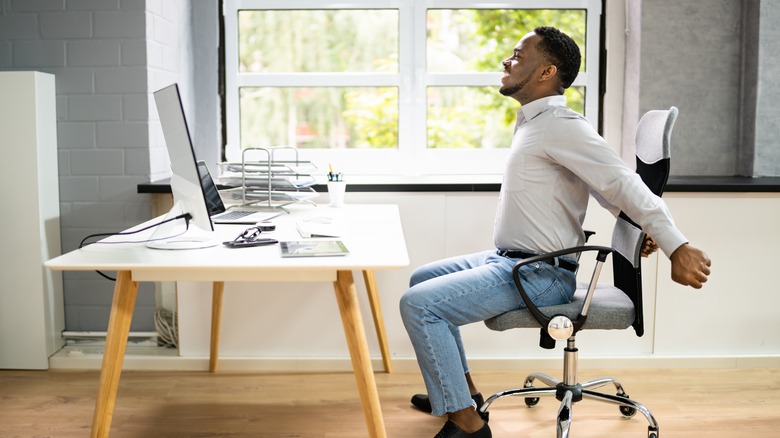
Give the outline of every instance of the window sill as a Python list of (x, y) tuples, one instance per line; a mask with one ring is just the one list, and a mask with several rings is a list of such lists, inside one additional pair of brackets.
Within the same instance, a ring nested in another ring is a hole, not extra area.
[[(500, 188), (499, 176), (492, 175), (463, 177), (457, 183), (452, 176), (424, 177), (411, 179), (407, 177), (354, 177), (348, 181), (347, 191), (352, 192), (497, 192)], [(775, 193), (780, 192), (780, 177), (762, 177), (756, 178), (728, 176), (671, 176), (667, 184), (665, 192), (724, 192), (747, 193), (752, 192)], [(137, 193), (171, 193), (170, 183), (168, 179), (139, 184), (137, 188)], [(315, 184), (314, 189), (318, 192), (326, 192), (326, 184)]]

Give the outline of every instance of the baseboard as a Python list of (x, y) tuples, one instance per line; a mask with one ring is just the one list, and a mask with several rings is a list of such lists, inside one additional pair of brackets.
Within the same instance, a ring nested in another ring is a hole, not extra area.
[[(578, 369), (640, 369), (657, 368), (662, 369), (685, 368), (773, 368), (780, 367), (780, 355), (746, 355), (742, 356), (650, 356), (614, 357), (578, 357)], [(500, 369), (504, 370), (555, 369), (562, 367), (562, 360), (554, 358), (530, 358), (524, 359), (506, 358), (489, 359), (485, 358), (476, 358), (469, 361), (472, 370), (483, 370)]]
[[(715, 368), (780, 368), (780, 355), (750, 356), (709, 356), (673, 357), (646, 356), (638, 357), (579, 357), (580, 369)], [(323, 358), (273, 358), (251, 357), (221, 357), (218, 366), (220, 371), (284, 372), (289, 371), (312, 372), (351, 372), (352, 368), (349, 357)], [(151, 347), (140, 347), (128, 346), (123, 365), (123, 370), (196, 371), (208, 371), (209, 357), (180, 357), (175, 349)], [(563, 362), (558, 358), (474, 358), (470, 360), (471, 370), (547, 370), (560, 368)], [(102, 362), (102, 347), (70, 347), (66, 346), (49, 359), (50, 369), (100, 369)], [(394, 371), (419, 371), (415, 358), (392, 358), (392, 363)], [(383, 370), (382, 358), (372, 358), (372, 366), (378, 372)]]

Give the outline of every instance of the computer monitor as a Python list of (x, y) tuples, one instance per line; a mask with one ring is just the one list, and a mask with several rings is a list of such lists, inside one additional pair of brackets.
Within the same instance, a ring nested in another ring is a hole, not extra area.
[(187, 228), (183, 219), (170, 222), (158, 227), (147, 244), (148, 247), (158, 249), (194, 249), (214, 246), (220, 243), (214, 238), (213, 228), (198, 171), (195, 157), (177, 84), (174, 84), (154, 92), (155, 101), (171, 165), (172, 174), (170, 182), (174, 200), (174, 206), (165, 218), (172, 218), (188, 212), (192, 217)]

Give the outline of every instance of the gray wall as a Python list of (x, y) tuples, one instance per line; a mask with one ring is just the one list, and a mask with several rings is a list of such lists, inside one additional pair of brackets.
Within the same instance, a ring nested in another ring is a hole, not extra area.
[[(0, 68), (8, 70), (39, 70), (56, 75), (62, 250), (69, 251), (77, 247), (82, 238), (92, 233), (119, 231), (150, 217), (149, 198), (135, 194), (135, 185), (149, 179), (148, 118), (145, 9), (144, 0), (94, 2), (80, 1), (46, 1), (3, 0), (0, 19)], [(89, 272), (64, 274), (64, 286), (67, 330), (105, 330), (114, 284)], [(144, 286), (139, 292), (132, 329), (148, 329), (153, 326), (155, 299), (152, 287)]]
[(755, 156), (754, 175), (759, 176), (780, 176), (780, 147), (777, 142), (780, 137), (780, 0), (762, 0), (761, 5), (759, 46), (758, 73), (760, 87), (757, 87), (756, 114)]
[(780, 0), (643, 0), (642, 5), (640, 101), (640, 113), (652, 109), (667, 108), (673, 105), (680, 109), (680, 116), (674, 129), (672, 175), (780, 176), (780, 153), (777, 144), (779, 100), (780, 48), (779, 30)]
[[(83, 237), (92, 233), (120, 231), (151, 218), (150, 196), (137, 194), (137, 184), (171, 175), (151, 92), (174, 82), (181, 83), (185, 106), (199, 157), (215, 163), (218, 156), (219, 133), (216, 109), (217, 69), (217, 0), (4, 0), (0, 0), (0, 70), (38, 70), (56, 75), (62, 246), (63, 252), (76, 248)], [(93, 273), (69, 273), (64, 276), (66, 330), (106, 330), (114, 284)], [(132, 325), (132, 330), (154, 330), (153, 317), (156, 304), (153, 285), (141, 284)], [(196, 29), (200, 38), (193, 38)], [(4, 148), (15, 145), (0, 144)]]

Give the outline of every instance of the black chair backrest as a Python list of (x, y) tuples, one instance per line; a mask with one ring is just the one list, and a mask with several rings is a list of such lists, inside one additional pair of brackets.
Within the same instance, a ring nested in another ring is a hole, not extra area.
[[(636, 171), (656, 196), (662, 196), (669, 174), (670, 164), (671, 133), (678, 114), (677, 108), (673, 106), (668, 110), (655, 110), (647, 112), (642, 118), (637, 126), (636, 143)], [(613, 232), (612, 247), (616, 249), (613, 255), (613, 277), (614, 285), (622, 290), (633, 302), (635, 309), (635, 319), (633, 326), (638, 337), (644, 335), (641, 266), (641, 249), (644, 242), (645, 234), (635, 222), (621, 211)]]

